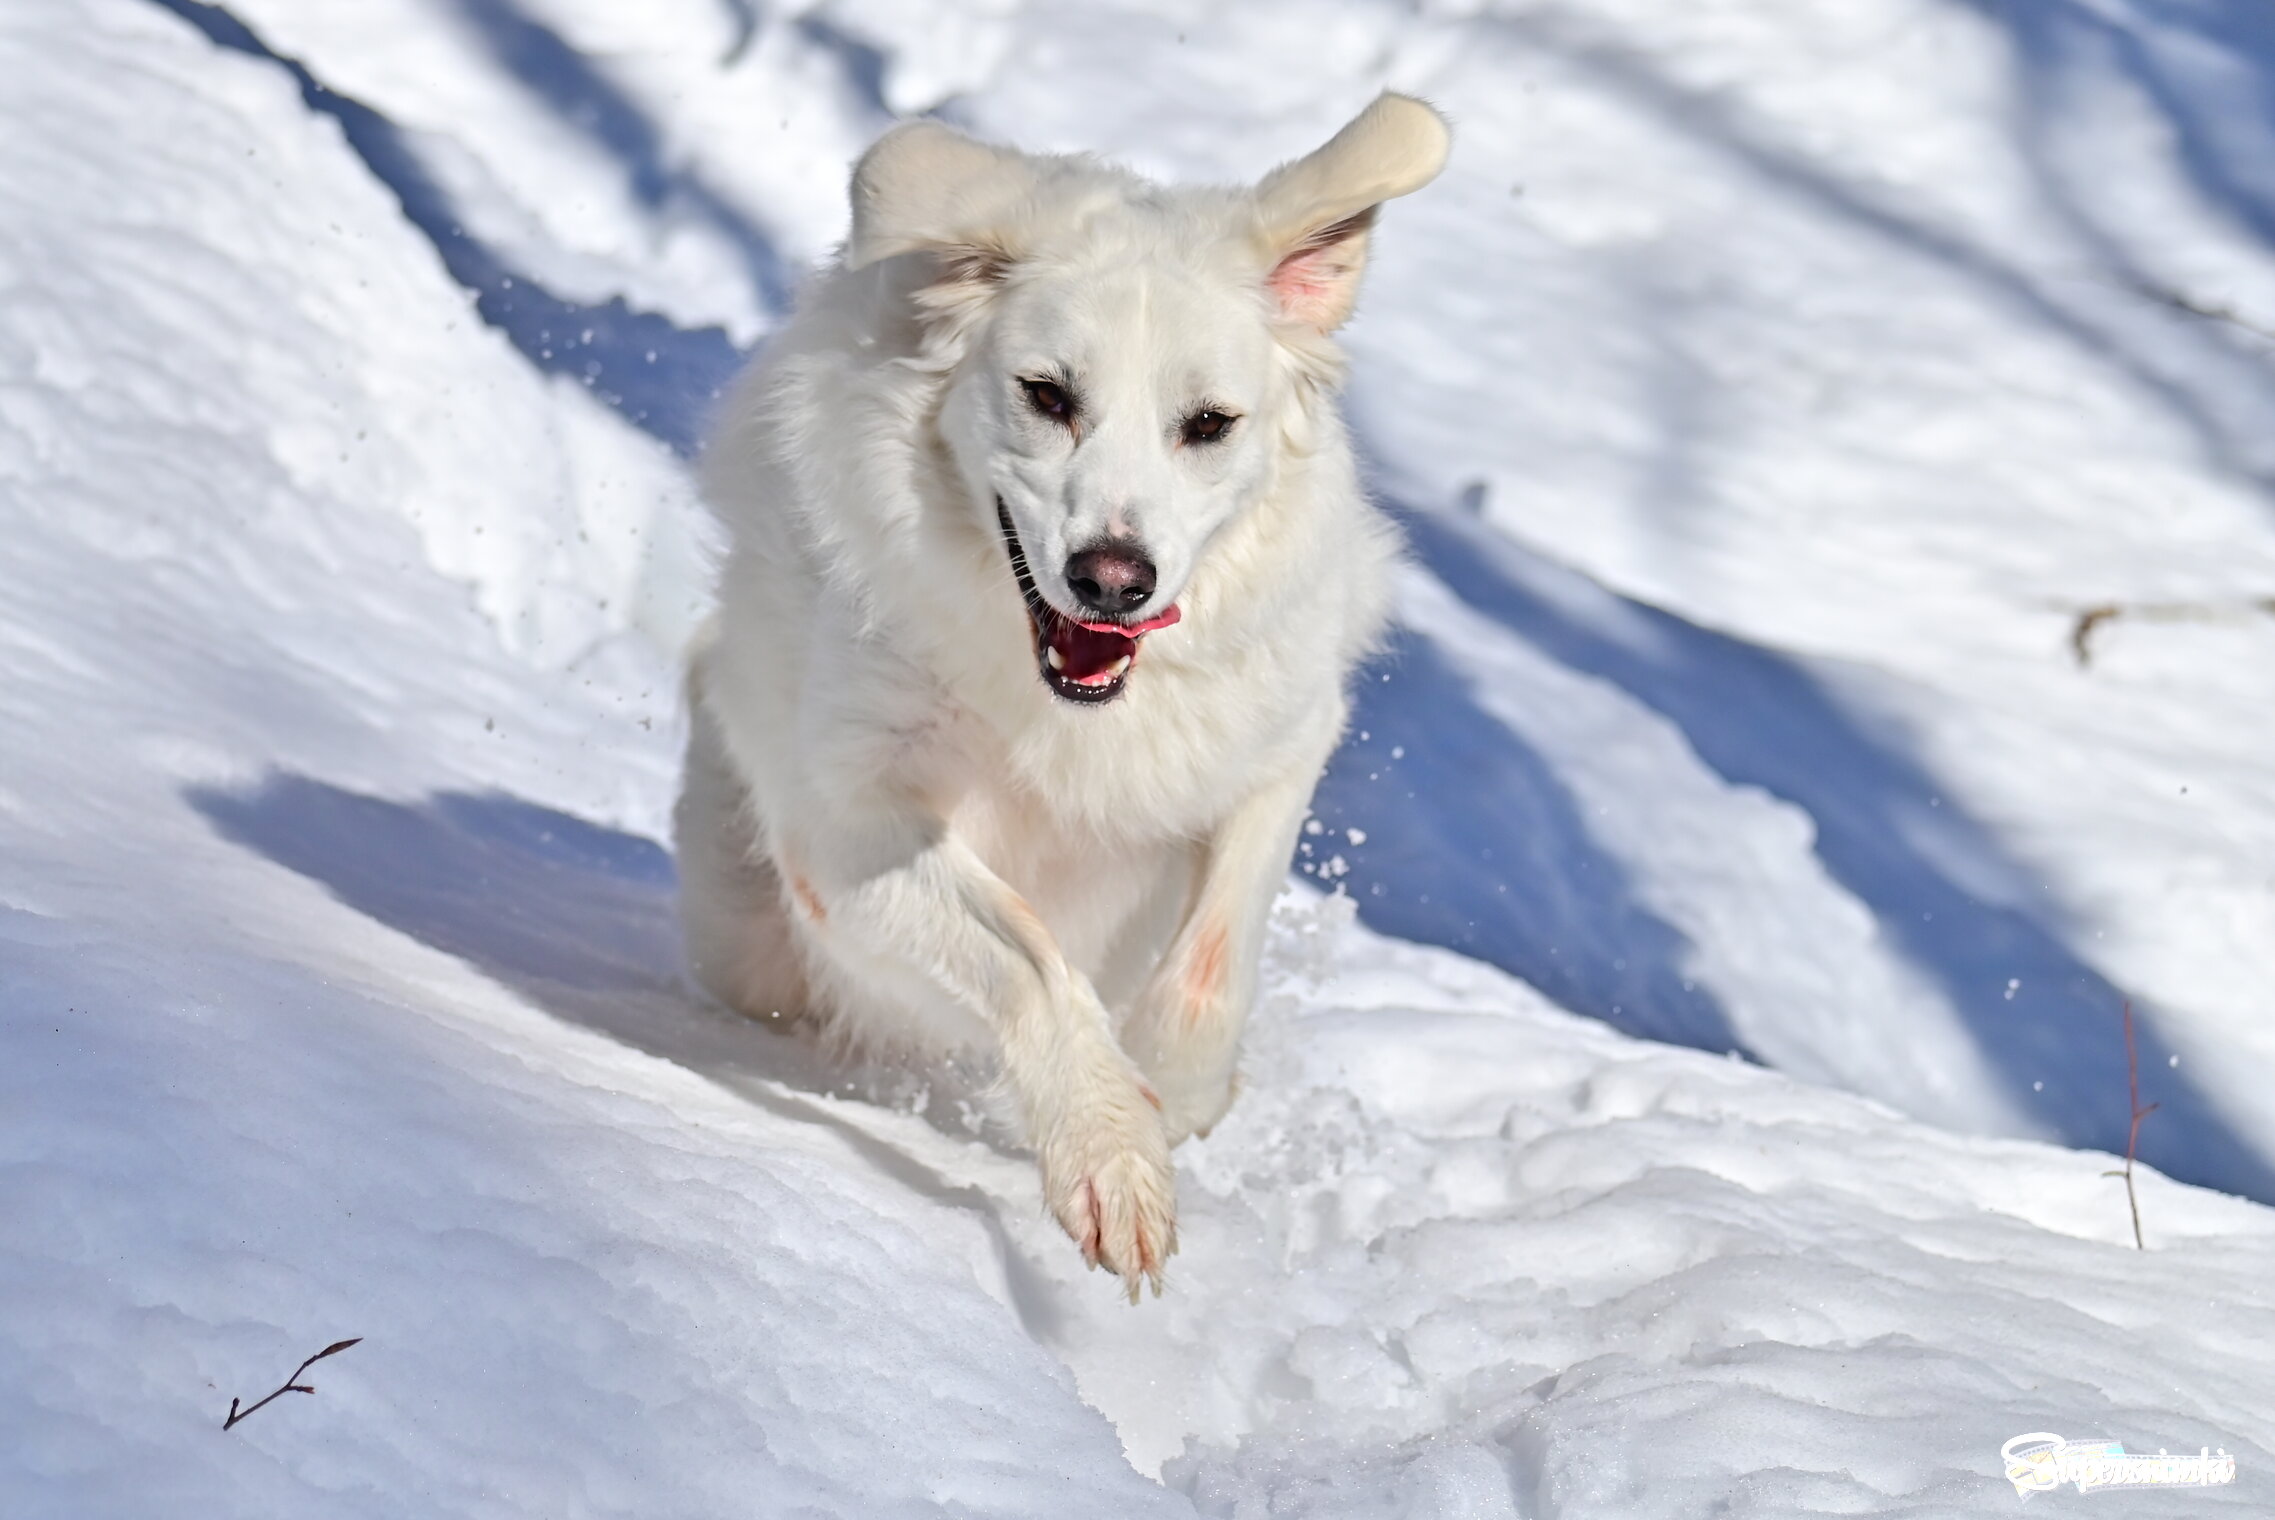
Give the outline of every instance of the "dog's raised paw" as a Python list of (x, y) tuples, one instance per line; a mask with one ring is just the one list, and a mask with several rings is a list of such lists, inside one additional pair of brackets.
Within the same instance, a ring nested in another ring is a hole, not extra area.
[(1165, 1146), (1157, 1137), (1152, 1146), (1122, 1144), (1075, 1148), (1085, 1153), (1063, 1169), (1045, 1162), (1045, 1182), (1053, 1213), (1092, 1267), (1103, 1267), (1124, 1279), (1132, 1303), (1149, 1281), (1157, 1297), (1161, 1291), (1166, 1260), (1176, 1251), (1174, 1172)]
[(1205, 1138), (1228, 1111), (1239, 1089), (1236, 1072), (1231, 1078), (1213, 1074), (1199, 1079), (1165, 1078), (1161, 1084), (1163, 1091), (1163, 1123), (1166, 1136), (1172, 1148), (1188, 1138)]

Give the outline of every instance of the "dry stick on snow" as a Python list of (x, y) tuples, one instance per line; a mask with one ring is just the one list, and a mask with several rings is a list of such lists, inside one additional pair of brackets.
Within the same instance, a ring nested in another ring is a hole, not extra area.
[(2103, 1173), (2104, 1177), (2122, 1177), (2126, 1186), (2136, 1248), (2145, 1250), (2133, 1174), (2139, 1129), (2142, 1121), (2160, 1105), (2153, 1103), (2144, 1108), (2140, 1103), (2137, 1054), (2131, 1000), (2126, 999), (2123, 1006), (2123, 1022), (2128, 1068), (2129, 1095), (2131, 1112), (2127, 1151), (2124, 1168)]
[[(2148, 279), (2135, 279), (2125, 284), (2137, 294), (2197, 319), (2224, 324), (2265, 342), (2275, 343), (2275, 329), (2243, 316), (2231, 305), (2209, 302)], [(2091, 665), (2091, 638), (2099, 625), (2134, 611), (2167, 620), (2217, 616), (2217, 609), (2170, 606), (2131, 609), (2117, 604), (2102, 604), (2079, 610), (2073, 626), (2071, 644), (2078, 667)], [(2275, 597), (2253, 603), (2257, 611), (2275, 614)]]
[(2136, 618), (2146, 622), (2224, 624), (2245, 622), (2256, 615), (2275, 616), (2275, 597), (2261, 597), (2223, 603), (2103, 603), (2079, 609), (2074, 614), (2070, 643), (2077, 665), (2082, 669), (2091, 666), (2093, 636), (2105, 624), (2123, 618)]
[(315, 1362), (343, 1351), (359, 1343), (361, 1336), (333, 1343), (303, 1362), (287, 1379), (283, 1385), (251, 1405), (239, 1410), (239, 1400), (233, 1397), (230, 1411), (223, 1428), (227, 1431), (240, 1421), (286, 1392), (295, 1391), (311, 1394), (316, 1392), (315, 1386), (300, 1384), (296, 1380)]
[(2100, 624), (2121, 615), (2123, 609), (2115, 605), (2105, 604), (2083, 610), (2078, 614), (2072, 631), (2071, 644), (2077, 665), (2082, 669), (2091, 664), (2091, 637)]

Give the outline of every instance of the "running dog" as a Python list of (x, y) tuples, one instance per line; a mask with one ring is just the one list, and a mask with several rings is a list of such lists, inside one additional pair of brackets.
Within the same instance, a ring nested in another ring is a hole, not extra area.
[(894, 128), (856, 166), (849, 243), (727, 401), (704, 463), (705, 493), (727, 530), (716, 616), (690, 660), (691, 738), (675, 825), (689, 961), (707, 990), (754, 1017), (813, 1018), (837, 1041), (925, 1056), (979, 1050), (994, 1060), (1038, 1158), (1045, 1203), (1091, 1263), (1158, 1291), (1176, 1240), (1172, 1145), (1215, 1124), (1230, 1103), (1263, 932), (1315, 784), (1345, 722), (1349, 676), (1380, 635), (1397, 538), (1361, 490), (1336, 402), (1343, 362), (1330, 336), (1351, 313), (1379, 205), (1427, 185), (1444, 165), (1450, 133), (1432, 107), (1386, 93), (1319, 149), (1242, 188), (1165, 188), (1092, 158), (1026, 155), (923, 121)]

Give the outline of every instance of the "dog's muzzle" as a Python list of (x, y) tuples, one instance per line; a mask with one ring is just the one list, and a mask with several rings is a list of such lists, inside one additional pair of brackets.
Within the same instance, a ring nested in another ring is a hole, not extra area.
[(1103, 704), (1121, 696), (1146, 635), (1179, 622), (1182, 612), (1174, 605), (1147, 620), (1075, 620), (1059, 612), (1042, 597), (1007, 507), (999, 496), (996, 501), (998, 521), (1029, 620), (1040, 677), (1055, 696), (1074, 703)]

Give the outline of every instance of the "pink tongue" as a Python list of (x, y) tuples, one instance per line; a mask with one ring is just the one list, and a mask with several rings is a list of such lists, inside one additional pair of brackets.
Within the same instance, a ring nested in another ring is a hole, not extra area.
[(1069, 623), (1061, 620), (1054, 627), (1052, 642), (1063, 662), (1058, 673), (1071, 681), (1087, 684), (1102, 676), (1118, 659), (1135, 654), (1139, 641), (1120, 632)]
[(1080, 626), (1097, 632), (1112, 632), (1134, 637), (1174, 625), (1181, 621), (1181, 608), (1173, 604), (1155, 617), (1134, 623), (1094, 622), (1083, 622)]

